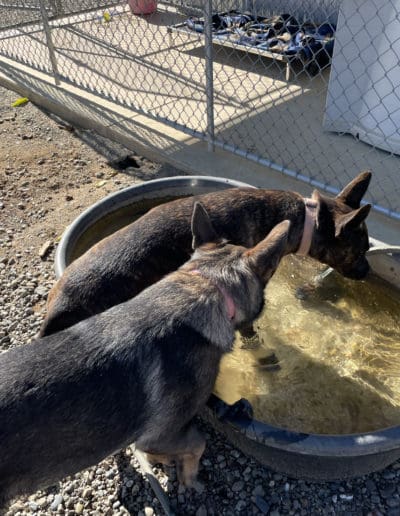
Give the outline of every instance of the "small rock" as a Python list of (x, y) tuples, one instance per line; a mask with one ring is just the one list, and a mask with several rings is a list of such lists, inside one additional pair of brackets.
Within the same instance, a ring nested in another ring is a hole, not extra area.
[(92, 489), (90, 487), (86, 487), (88, 488), (85, 488), (82, 494), (82, 498), (87, 499), (92, 497)]
[(54, 511), (56, 511), (62, 503), (63, 502), (63, 498), (61, 494), (56, 494), (53, 501), (50, 506), (50, 509)]
[(235, 509), (236, 513), (238, 513), (244, 511), (247, 507), (247, 502), (243, 500), (241, 500), (236, 504)]
[(386, 480), (392, 480), (396, 478), (396, 474), (392, 471), (389, 471), (387, 470), (383, 472), (383, 478)]
[(252, 494), (254, 496), (259, 496), (261, 497), (265, 495), (265, 491), (263, 487), (260, 485), (258, 485), (253, 489)]
[(196, 513), (196, 516), (207, 516), (207, 510), (204, 504), (197, 509)]
[(48, 292), (48, 291), (47, 287), (43, 286), (39, 285), (41, 286), (36, 287), (35, 292), (38, 295), (42, 297), (46, 297)]
[(50, 240), (48, 240), (42, 245), (39, 251), (39, 255), (41, 259), (44, 259), (52, 247), (53, 246), (53, 242)]
[(115, 471), (112, 469), (111, 469), (107, 471), (105, 475), (107, 479), (108, 478), (114, 478), (115, 476)]
[(392, 496), (396, 489), (396, 486), (394, 485), (389, 485), (380, 490), (380, 495), (384, 498), (389, 498)]
[(344, 501), (352, 501), (354, 497), (353, 495), (341, 494), (340, 495), (340, 499)]
[(47, 502), (47, 500), (45, 496), (42, 497), (35, 501), (41, 508), (45, 506)]
[(266, 501), (265, 499), (258, 495), (255, 498), (255, 503), (258, 508), (261, 512), (263, 514), (268, 514), (269, 510), (270, 510), (270, 506)]
[(391, 508), (397, 508), (400, 506), (400, 502), (399, 498), (391, 497), (393, 498), (388, 498), (386, 501), (386, 505)]
[(77, 503), (74, 507), (74, 511), (75, 509), (76, 514), (80, 514), (82, 513), (84, 509), (84, 505), (83, 504), (79, 502), (80, 503)]
[(276, 509), (274, 510), (269, 513), (269, 516), (281, 516), (281, 514), (278, 509)]
[(372, 492), (376, 492), (377, 488), (377, 487), (374, 481), (370, 479), (367, 479), (365, 483), (365, 485), (368, 491), (372, 493)]
[(145, 516), (153, 516), (154, 514), (154, 509), (151, 507), (147, 506), (144, 508), (144, 512)]
[(14, 514), (15, 513), (19, 511), (23, 511), (25, 508), (25, 504), (21, 501), (16, 501), (11, 507), (11, 508)]
[(239, 480), (234, 483), (231, 488), (233, 492), (238, 492), (242, 490), (244, 486), (244, 482), (241, 480)]
[(200, 495), (204, 492), (205, 488), (205, 487), (203, 483), (197, 480), (196, 480), (193, 485), (193, 487), (198, 495)]
[(28, 503), (30, 509), (35, 512), (36, 511), (39, 509), (39, 505), (36, 503), (32, 501), (30, 501), (29, 504)]

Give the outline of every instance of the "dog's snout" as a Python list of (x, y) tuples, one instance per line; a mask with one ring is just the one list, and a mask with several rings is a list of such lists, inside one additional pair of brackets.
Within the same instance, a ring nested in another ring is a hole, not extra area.
[(367, 275), (370, 269), (370, 266), (367, 259), (364, 257), (362, 257), (355, 263), (351, 269), (342, 271), (342, 274), (346, 277), (352, 279), (359, 280), (364, 279)]

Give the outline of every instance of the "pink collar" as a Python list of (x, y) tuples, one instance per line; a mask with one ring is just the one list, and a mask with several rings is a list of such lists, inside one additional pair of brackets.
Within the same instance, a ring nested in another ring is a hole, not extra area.
[[(225, 288), (219, 285), (208, 278), (205, 279), (207, 279), (219, 290), (223, 297), (225, 301), (226, 311), (227, 311), (228, 319), (232, 321), (235, 317), (236, 309), (233, 299), (230, 295), (226, 290)], [(203, 276), (200, 270), (196, 269), (189, 271), (190, 274)]]
[(304, 198), (305, 206), (305, 217), (304, 224), (303, 233), (300, 245), (296, 253), (297, 255), (307, 256), (310, 250), (314, 229), (316, 222), (317, 211), (318, 203), (316, 200), (309, 198)]

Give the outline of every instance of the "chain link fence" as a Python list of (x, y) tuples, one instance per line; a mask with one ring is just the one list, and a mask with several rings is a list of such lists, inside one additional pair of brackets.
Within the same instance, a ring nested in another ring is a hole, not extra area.
[(217, 146), (334, 193), (363, 169), (370, 169), (375, 176), (368, 195), (376, 210), (400, 219), (399, 157), (400, 153), (400, 84), (398, 78), (398, 63), (400, 55), (400, 5), (394, 0), (176, 0), (155, 3), (155, 0), (106, 1), (96, 0), (0, 0), (0, 55), (53, 75), (59, 83), (69, 83), (164, 122), (208, 142), (210, 150)]

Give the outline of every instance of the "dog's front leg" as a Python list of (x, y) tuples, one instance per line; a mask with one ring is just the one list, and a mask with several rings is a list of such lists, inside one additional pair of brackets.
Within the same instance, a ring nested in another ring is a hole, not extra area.
[(256, 349), (261, 345), (261, 341), (258, 334), (256, 332), (252, 323), (244, 326), (239, 329), (239, 332), (241, 336), (242, 344), (241, 348), (246, 349)]
[(168, 466), (172, 466), (174, 461), (173, 457), (169, 455), (156, 454), (150, 453), (146, 453), (146, 458), (150, 464), (150, 465), (154, 466), (157, 464), (162, 464)]
[(146, 448), (146, 457), (151, 464), (160, 463), (170, 465), (175, 462), (177, 473), (179, 483), (187, 487), (192, 487), (197, 488), (198, 482), (196, 479), (199, 467), (199, 462), (206, 445), (205, 439), (193, 423), (189, 423), (174, 436), (161, 444), (157, 443), (154, 447), (148, 442)]
[[(239, 330), (241, 336), (242, 344), (241, 348), (251, 350), (259, 348), (261, 346), (262, 342), (259, 336), (255, 330), (253, 324), (250, 324), (245, 326)], [(278, 370), (280, 369), (279, 360), (273, 350), (271, 350), (268, 355), (258, 360), (257, 367), (260, 369), (272, 371)]]
[(204, 438), (193, 424), (188, 430), (185, 440), (187, 444), (183, 450), (176, 454), (175, 459), (177, 471), (177, 475), (179, 483), (187, 487), (197, 489), (200, 483), (197, 481), (197, 477), (200, 459), (204, 452), (206, 443)]

